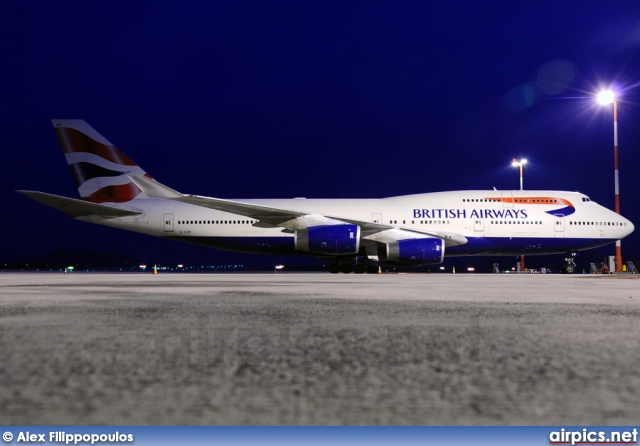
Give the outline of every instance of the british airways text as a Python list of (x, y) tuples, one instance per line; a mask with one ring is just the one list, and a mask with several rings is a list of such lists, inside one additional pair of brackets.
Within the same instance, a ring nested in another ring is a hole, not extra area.
[[(528, 217), (526, 210), (522, 209), (502, 209), (498, 210), (488, 209), (474, 209), (469, 212), (469, 218), (499, 219), (503, 218), (524, 219)], [(413, 218), (419, 218), (434, 219), (441, 218), (454, 219), (467, 218), (467, 209), (413, 209)]]

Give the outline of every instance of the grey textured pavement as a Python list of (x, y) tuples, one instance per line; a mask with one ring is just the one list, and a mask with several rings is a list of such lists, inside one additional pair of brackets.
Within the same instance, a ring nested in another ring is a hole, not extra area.
[(0, 424), (74, 425), (347, 425), (637, 424), (640, 414), (640, 283), (635, 276), (468, 274), (333, 275), (315, 274), (186, 274), (0, 273)]

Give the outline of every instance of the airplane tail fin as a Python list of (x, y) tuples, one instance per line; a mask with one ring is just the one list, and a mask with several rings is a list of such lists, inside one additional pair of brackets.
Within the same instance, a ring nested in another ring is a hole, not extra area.
[(138, 197), (146, 196), (138, 186), (130, 179), (128, 175), (142, 175), (151, 178), (147, 173), (88, 124), (83, 120), (52, 120), (57, 136), (65, 154), (66, 159), (75, 181), (80, 195), (84, 200), (96, 203), (112, 202), (119, 203), (126, 202)]

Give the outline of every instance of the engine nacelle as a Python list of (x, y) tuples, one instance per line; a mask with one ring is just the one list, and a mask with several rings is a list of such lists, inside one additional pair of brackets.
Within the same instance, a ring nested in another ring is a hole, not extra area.
[(427, 264), (437, 264), (442, 263), (444, 256), (444, 240), (437, 238), (425, 238), (419, 239), (403, 240), (386, 244), (386, 257), (383, 261), (394, 264), (412, 266), (417, 266)]
[(351, 224), (340, 224), (338, 225), (331, 225), (317, 226), (296, 230), (295, 235), (295, 249), (301, 251), (317, 254), (332, 255), (356, 254), (359, 250), (360, 242), (360, 226)]

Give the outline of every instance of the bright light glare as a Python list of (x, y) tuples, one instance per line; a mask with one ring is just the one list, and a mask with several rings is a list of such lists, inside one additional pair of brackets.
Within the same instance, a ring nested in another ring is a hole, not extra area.
[(515, 158), (512, 162), (512, 166), (517, 167), (522, 166), (520, 165), (524, 165), (528, 162), (527, 161), (526, 159), (522, 159), (519, 161), (518, 162)]
[(604, 105), (609, 104), (615, 100), (615, 93), (611, 90), (604, 90), (598, 94), (597, 99), (599, 103)]

